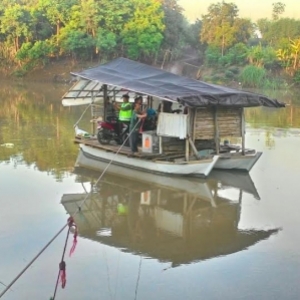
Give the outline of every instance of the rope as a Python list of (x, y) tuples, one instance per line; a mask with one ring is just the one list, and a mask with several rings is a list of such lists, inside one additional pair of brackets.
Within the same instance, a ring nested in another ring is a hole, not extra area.
[(40, 251), (26, 266), (13, 280), (0, 295), (0, 299), (12, 286), (25, 272), (33, 263), (48, 247), (59, 235), (67, 226), (67, 225), (68, 224), (64, 225), (50, 241), (43, 247)]
[[(60, 234), (69, 224), (67, 222), (54, 236), (38, 253), (25, 267), (12, 281), (10, 284), (8, 284), (6, 288), (1, 292), (0, 297), (1, 298), (25, 272), (37, 259), (49, 246)], [(115, 156), (118, 155), (123, 146), (124, 146), (134, 130), (141, 120), (139, 119), (124, 141), (106, 167), (101, 174), (96, 182), (96, 184), (98, 184), (110, 166), (113, 161)], [(72, 218), (79, 212), (91, 193), (89, 193), (84, 199), (81, 204), (72, 216), (71, 218)], [(87, 109), (87, 107), (84, 112), (80, 118), (74, 126), (75, 127), (78, 123), (84, 114)], [(52, 296), (52, 300), (56, 299), (55, 298), (55, 294), (53, 298)]]
[(141, 272), (142, 256), (140, 256), (140, 260), (139, 265), (138, 274), (136, 286), (135, 293), (135, 297), (134, 299), (136, 300), (137, 299), (137, 295), (139, 284), (140, 276)]
[(87, 110), (92, 104), (89, 104), (85, 109), (78, 120), (77, 121), (73, 126), (73, 127), (77, 126), (79, 122), (80, 122), (84, 115)]
[(110, 281), (109, 270), (109, 266), (107, 260), (105, 249), (105, 246), (103, 246), (103, 253), (102, 251), (104, 258), (104, 259), (106, 263), (107, 279), (108, 289), (110, 297), (110, 299), (113, 299), (112, 294)]
[[(106, 166), (95, 183), (95, 185), (99, 184), (100, 180), (101, 180), (112, 163), (117, 155), (118, 155), (121, 150), (127, 142), (127, 141), (131, 135), (134, 131), (135, 129), (141, 121), (141, 119), (140, 118), (133, 128), (129, 133), (128, 135), (121, 146), (118, 149), (115, 153), (113, 157)], [(92, 189), (91, 192), (84, 198), (75, 214), (74, 215), (79, 211), (84, 204), (87, 199), (88, 199), (92, 192)]]
[[(71, 228), (72, 227), (74, 226), (74, 221), (72, 217), (71, 216), (68, 220), (68, 225), (69, 227), (66, 238), (64, 248), (62, 255), (61, 261), (59, 264), (59, 270), (55, 287), (54, 293), (52, 298), (50, 299), (54, 300), (55, 299), (58, 286), (59, 282), (59, 278), (60, 280), (61, 278), (62, 288), (64, 288), (66, 284), (66, 264), (64, 260), (65, 255), (68, 241), (69, 236)], [(71, 249), (70, 254), (71, 256), (72, 252), (74, 246), (74, 249), (77, 241), (76, 239), (77, 235), (77, 231), (75, 226), (74, 241), (74, 243), (72, 248)]]

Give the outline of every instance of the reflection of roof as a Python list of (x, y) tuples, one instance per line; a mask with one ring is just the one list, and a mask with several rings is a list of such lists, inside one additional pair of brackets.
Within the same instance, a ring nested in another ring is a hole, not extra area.
[[(97, 67), (88, 69), (78, 73), (71, 73), (88, 81), (83, 85), (88, 85), (90, 81), (98, 82), (109, 85), (152, 96), (171, 101), (178, 101), (183, 104), (192, 107), (221, 106), (250, 107), (258, 106), (277, 107), (284, 107), (284, 104), (265, 96), (253, 93), (207, 83), (176, 75), (157, 68), (127, 59), (123, 58), (119, 58)], [(96, 90), (99, 91), (99, 86)]]
[[(259, 197), (253, 182), (248, 173), (243, 174), (224, 171), (213, 171), (211, 176), (206, 180), (196, 178), (180, 179), (173, 177), (151, 175), (132, 170), (126, 170), (125, 176), (117, 167), (111, 169), (97, 186), (93, 186), (100, 173), (80, 168), (75, 168), (78, 182), (89, 182), (93, 188), (93, 192), (84, 204), (79, 214), (74, 215), (75, 221), (79, 229), (80, 236), (119, 248), (123, 251), (140, 254), (161, 260), (171, 262), (173, 266), (189, 263), (241, 251), (270, 236), (278, 231), (277, 229), (265, 230), (239, 230), (238, 226), (241, 210), (242, 193), (238, 193), (241, 198), (233, 200), (231, 194), (220, 197), (218, 193), (219, 189), (223, 190), (228, 187), (233, 187), (252, 194), (257, 198)], [(64, 194), (61, 202), (69, 214), (73, 215), (86, 197), (86, 194)], [(123, 215), (116, 214), (118, 203), (128, 203), (128, 215)], [(144, 193), (147, 193), (147, 204), (144, 203)], [(146, 213), (142, 211), (146, 208)]]
[(186, 264), (196, 261), (205, 260), (220, 256), (232, 254), (246, 249), (278, 232), (278, 229), (274, 229), (270, 230), (258, 230), (240, 231), (238, 230), (227, 235), (221, 235), (220, 232), (209, 232), (205, 235), (199, 236), (191, 241), (185, 242), (181, 239), (175, 239), (170, 236), (167, 242), (158, 240), (154, 241), (151, 239), (145, 239), (145, 242), (135, 243), (130, 241), (129, 237), (124, 236), (115, 238), (110, 236), (99, 236), (86, 234), (85, 232), (84, 237), (97, 241), (110, 246), (120, 248), (125, 252), (129, 252), (158, 259), (162, 261), (171, 262), (175, 265)]
[[(123, 251), (158, 259), (162, 261), (172, 262), (173, 265), (187, 264), (193, 262), (230, 254), (244, 250), (260, 241), (268, 238), (273, 234), (277, 233), (279, 229), (263, 230), (239, 230), (236, 225), (238, 221), (238, 205), (233, 206), (229, 204), (212, 208), (207, 207), (195, 209), (195, 213), (188, 217), (183, 214), (173, 213), (173, 220), (167, 214), (172, 215), (172, 212), (156, 206), (153, 207), (153, 218), (150, 222), (148, 217), (136, 222), (138, 219), (138, 213), (130, 216), (118, 216), (112, 225), (105, 224), (104, 219), (111, 215), (109, 208), (103, 209), (96, 205), (100, 203), (99, 199), (93, 202), (88, 202), (79, 214), (75, 215), (74, 219), (79, 229), (80, 236), (111, 246), (122, 249)], [(85, 195), (67, 195), (63, 196), (62, 203), (67, 211), (71, 215), (75, 211), (78, 206), (77, 201), (79, 204)], [(170, 228), (174, 228), (173, 232), (169, 231)]]

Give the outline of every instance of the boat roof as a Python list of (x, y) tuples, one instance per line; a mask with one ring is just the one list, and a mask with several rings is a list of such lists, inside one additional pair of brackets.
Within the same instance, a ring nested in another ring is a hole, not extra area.
[[(100, 91), (100, 87), (104, 84), (118, 88), (120, 90), (125, 90), (155, 97), (165, 100), (174, 102), (178, 102), (186, 106), (196, 108), (212, 106), (235, 107), (254, 107), (258, 106), (275, 107), (285, 107), (285, 104), (276, 100), (260, 94), (250, 92), (204, 82), (177, 75), (155, 67), (121, 57), (96, 67), (87, 69), (81, 72), (71, 72), (72, 75), (80, 78), (84, 82), (80, 85), (82, 91), (86, 90), (90, 98), (90, 88)], [(72, 87), (69, 91), (63, 98), (68, 98), (71, 92), (74, 100), (75, 95), (79, 95), (78, 88), (75, 83), (76, 88), (72, 91)]]

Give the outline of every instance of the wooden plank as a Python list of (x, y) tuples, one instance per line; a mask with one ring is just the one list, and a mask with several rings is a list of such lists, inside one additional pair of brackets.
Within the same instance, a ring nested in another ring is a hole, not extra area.
[(195, 155), (197, 159), (199, 159), (199, 155), (195, 145), (190, 136), (188, 136), (188, 140)]

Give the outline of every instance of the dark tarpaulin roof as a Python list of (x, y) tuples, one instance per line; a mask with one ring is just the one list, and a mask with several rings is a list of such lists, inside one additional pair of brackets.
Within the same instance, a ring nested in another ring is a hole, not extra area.
[(178, 101), (184, 105), (192, 107), (221, 106), (232, 107), (253, 107), (257, 106), (276, 107), (284, 107), (285, 104), (262, 95), (221, 86), (207, 83), (187, 78), (144, 64), (124, 58), (118, 58), (108, 63), (92, 68), (83, 71), (78, 73), (72, 72), (71, 74), (82, 78), (101, 82), (108, 85), (115, 86), (137, 92), (143, 94), (150, 95), (165, 99), (169, 99), (173, 101)]

